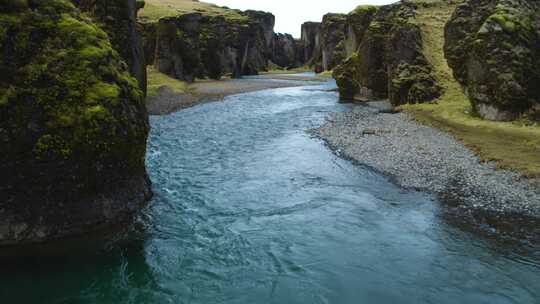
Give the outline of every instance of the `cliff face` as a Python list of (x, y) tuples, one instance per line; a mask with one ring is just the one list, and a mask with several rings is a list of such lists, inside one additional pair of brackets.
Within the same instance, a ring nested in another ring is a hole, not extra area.
[[(262, 12), (249, 11), (242, 12), (240, 18), (228, 18), (222, 15), (212, 15), (197, 13), (191, 13), (160, 19), (155, 29), (155, 51), (154, 64), (159, 71), (181, 80), (192, 82), (196, 78), (208, 78), (218, 79), (225, 74), (230, 73), (233, 77), (256, 74), (262, 70), (266, 70), (268, 61), (271, 56), (274, 40), (273, 25), (274, 19), (273, 15)], [(151, 38), (151, 33), (146, 35)]]
[(315, 58), (320, 57), (320, 32), (321, 22), (307, 22), (302, 24), (301, 33), (301, 43), (303, 50), (303, 55), (300, 60), (310, 66), (314, 65)]
[(344, 58), (345, 50), (345, 46), (344, 42), (345, 38), (346, 22), (346, 15), (342, 14), (326, 14), (323, 18), (319, 34), (321, 52), (320, 50), (321, 57), (320, 60), (323, 70), (331, 70), (340, 63)]
[(354, 16), (347, 19), (352, 22), (348, 26), (354, 34), (354, 39), (349, 39), (350, 49), (355, 49), (355, 44), (359, 44), (355, 52), (334, 70), (334, 77), (337, 81), (342, 99), (353, 99), (359, 96), (367, 98), (388, 98), (393, 105), (398, 105), (406, 103), (418, 103), (430, 101), (440, 96), (442, 90), (434, 78), (432, 68), (423, 54), (421, 33), (419, 27), (412, 22), (415, 15), (415, 4), (405, 2), (381, 7), (376, 10), (370, 7), (359, 7), (354, 12)]
[(524, 114), (533, 119), (540, 120), (540, 19), (540, 5), (537, 1), (527, 0), (469, 0), (459, 6), (446, 26), (445, 33), (446, 40), (445, 51), (448, 62), (454, 73), (455, 78), (459, 81), (472, 103), (474, 110), (482, 117), (492, 120), (513, 120)]
[(289, 34), (275, 34), (273, 43), (272, 48), (272, 53), (271, 57), (272, 62), (279, 66), (283, 68), (292, 68), (301, 65), (299, 61), (297, 56), (297, 52), (301, 52), (301, 48), (298, 46), (298, 42)]
[(364, 35), (366, 31), (374, 17), (378, 9), (376, 6), (358, 6), (357, 8), (346, 16), (345, 37), (344, 46), (345, 56), (348, 57), (357, 51), (361, 41), (363, 41)]
[(43, 241), (94, 230), (110, 224), (116, 224), (140, 208), (151, 195), (145, 168), (146, 140), (149, 128), (143, 94), (135, 78), (131, 77), (125, 63), (114, 49), (105, 32), (87, 18), (81, 16), (72, 4), (65, 0), (0, 1), (0, 194), (0, 245)]
[(136, 0), (70, 0), (84, 12), (91, 14), (96, 22), (106, 31), (111, 41), (113, 48), (118, 51), (122, 58), (128, 65), (131, 75), (135, 77), (138, 81), (140, 89), (146, 92), (146, 67), (141, 36), (136, 20), (137, 10), (138, 9)]

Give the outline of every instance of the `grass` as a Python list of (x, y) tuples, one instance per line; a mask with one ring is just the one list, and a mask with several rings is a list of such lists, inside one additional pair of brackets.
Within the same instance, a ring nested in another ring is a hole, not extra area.
[(260, 72), (260, 74), (288, 74), (297, 73), (312, 72), (312, 70), (310, 67), (306, 66), (301, 66), (303, 67), (299, 67), (290, 69), (282, 68), (284, 69), (277, 68), (266, 71)]
[(138, 16), (141, 21), (146, 22), (152, 22), (161, 19), (159, 18), (176, 16), (188, 13), (199, 12), (207, 15), (216, 16), (222, 16), (228, 19), (240, 21), (248, 21), (247, 17), (241, 15), (238, 11), (224, 7), (220, 7), (216, 5), (208, 3), (191, 0), (145, 0), (146, 3), (144, 8), (140, 10)]
[(424, 52), (427, 58), (433, 65), (438, 79), (445, 88), (445, 92), (434, 104), (405, 105), (400, 108), (411, 114), (417, 121), (440, 129), (449, 133), (462, 142), (476, 153), (483, 161), (494, 161), (500, 168), (520, 171), (526, 177), (540, 177), (540, 126), (527, 124), (522, 122), (494, 122), (481, 119), (471, 115), (471, 107), (468, 99), (463, 93), (460, 86), (453, 77), (444, 57), (443, 49), (444, 41), (444, 26), (457, 4), (441, 3), (420, 8), (416, 21), (421, 26), (424, 44)]
[(172, 91), (176, 93), (181, 94), (188, 92), (188, 85), (186, 82), (180, 81), (158, 71), (154, 67), (150, 66), (147, 69), (147, 76), (148, 80), (147, 89), (147, 95), (150, 97), (154, 97), (158, 95), (158, 90), (162, 87), (169, 87)]
[(322, 77), (331, 78), (333, 75), (333, 70), (328, 70), (330, 71), (324, 71), (320, 73), (319, 73), (316, 75)]

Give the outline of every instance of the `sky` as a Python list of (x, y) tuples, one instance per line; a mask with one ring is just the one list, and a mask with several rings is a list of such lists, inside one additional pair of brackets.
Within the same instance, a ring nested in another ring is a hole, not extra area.
[(291, 34), (296, 38), (300, 38), (301, 26), (302, 23), (308, 21), (321, 21), (323, 15), (330, 12), (335, 13), (347, 13), (353, 10), (357, 6), (363, 4), (383, 5), (396, 2), (396, 0), (297, 0), (202, 0), (205, 2), (214, 3), (221, 6), (227, 6), (231, 8), (244, 10), (248, 9), (261, 10), (273, 13), (276, 17), (276, 22), (275, 31), (278, 32)]

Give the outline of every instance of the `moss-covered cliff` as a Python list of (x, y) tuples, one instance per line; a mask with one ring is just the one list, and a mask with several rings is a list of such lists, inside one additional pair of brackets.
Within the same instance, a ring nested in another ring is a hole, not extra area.
[(530, 0), (469, 0), (459, 6), (446, 26), (446, 37), (445, 54), (456, 78), (463, 87), (473, 106), (474, 111), (483, 117), (492, 120), (513, 120), (524, 114), (533, 120), (540, 120), (540, 13), (540, 2)]
[(156, 35), (155, 65), (159, 71), (181, 80), (192, 82), (196, 78), (208, 78), (218, 79), (225, 74), (229, 73), (234, 76), (257, 74), (258, 71), (266, 69), (268, 49), (263, 26), (258, 19), (249, 18), (232, 20), (221, 16), (214, 16), (198, 13), (191, 13), (173, 17), (161, 18), (157, 26)]
[(149, 183), (145, 171), (146, 140), (149, 128), (143, 94), (136, 79), (129, 74), (127, 65), (112, 45), (106, 32), (88, 18), (80, 14), (71, 2), (66, 0), (10, 0), (0, 2), (0, 194), (0, 244), (42, 241), (97, 229), (107, 224), (116, 223), (138, 209), (150, 196)]
[(183, 0), (172, 3), (160, 0), (151, 0), (141, 14), (141, 26), (144, 30), (144, 45), (145, 53), (148, 58), (147, 64), (153, 65), (161, 72), (180, 80), (191, 82), (198, 78), (208, 78), (219, 79), (224, 75), (229, 74), (234, 77), (256, 74), (260, 71), (267, 71), (269, 64), (276, 65), (282, 68), (298, 66), (296, 60), (298, 47), (295, 40), (286, 35), (279, 35), (274, 33), (275, 18), (272, 14), (260, 11), (241, 11), (217, 6), (202, 2)]
[[(369, 98), (388, 98), (393, 105), (428, 102), (440, 96), (442, 88), (438, 85), (433, 73), (433, 68), (426, 58), (423, 52), (421, 31), (418, 25), (414, 23), (416, 4), (411, 2), (401, 2), (396, 4), (375, 8), (367, 6), (361, 6), (351, 13), (347, 19), (350, 37), (345, 38), (341, 44), (349, 45), (349, 49), (357, 48), (342, 64), (335, 68), (334, 75), (338, 85), (341, 99), (354, 99), (358, 97)], [(338, 48), (334, 52), (343, 51)]]
[(137, 3), (142, 3), (135, 0), (70, 0), (83, 11), (91, 15), (93, 19), (108, 35), (113, 47), (120, 55), (124, 61), (128, 64), (128, 68), (132, 76), (136, 78), (139, 84), (139, 88), (146, 93), (146, 67), (140, 31), (137, 24)]

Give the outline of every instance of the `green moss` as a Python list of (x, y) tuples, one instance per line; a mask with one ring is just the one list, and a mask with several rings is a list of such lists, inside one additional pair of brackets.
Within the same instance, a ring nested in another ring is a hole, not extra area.
[(71, 155), (72, 151), (68, 144), (60, 137), (56, 135), (46, 134), (39, 138), (37, 142), (34, 147), (33, 152), (36, 158), (37, 159), (42, 161), (51, 160), (58, 159), (56, 158), (67, 159)]
[(362, 14), (367, 12), (371, 12), (373, 13), (377, 11), (378, 9), (378, 7), (373, 5), (359, 5), (351, 12), (357, 14)]
[[(144, 158), (148, 125), (142, 92), (138, 87), (137, 81), (128, 73), (126, 64), (112, 47), (104, 31), (78, 12), (70, 2), (65, 0), (32, 1), (32, 9), (10, 10), (0, 10), (1, 31), (0, 52), (0, 129), (9, 130), (8, 144), (1, 147), (0, 160), (0, 169), (16, 165), (15, 172), (21, 172), (21, 178), (32, 175), (32, 188), (38, 191), (43, 187), (47, 188), (51, 179), (66, 189), (95, 189), (105, 181), (97, 168), (108, 168), (112, 179), (115, 174), (127, 174), (144, 171)], [(50, 175), (45, 181), (39, 176), (34, 176), (37, 165)]]
[(108, 101), (110, 100), (115, 101), (119, 96), (121, 91), (119, 87), (115, 84), (111, 84), (103, 82), (98, 82), (88, 89), (85, 98), (85, 103), (90, 104), (94, 104), (104, 100)]
[(342, 100), (353, 100), (360, 91), (360, 86), (357, 80), (358, 76), (358, 72), (357, 70), (360, 59), (357, 53), (353, 53), (353, 54), (334, 69), (333, 74), (334, 79), (335, 79), (339, 89), (339, 95)]

